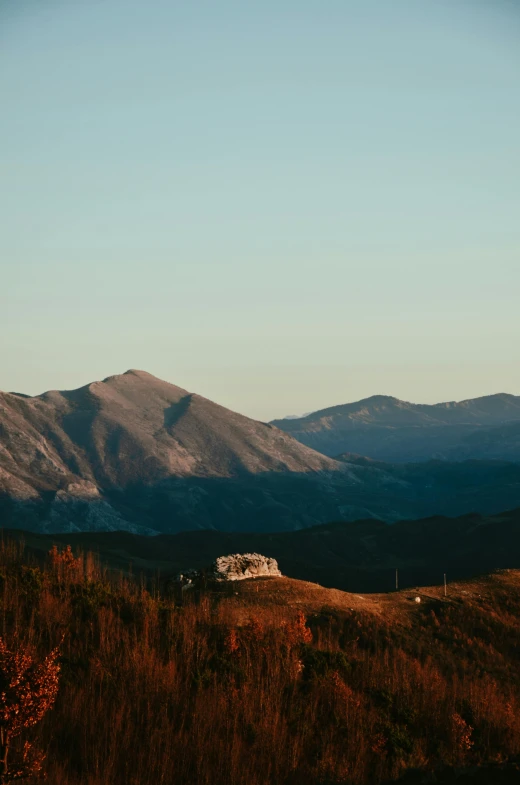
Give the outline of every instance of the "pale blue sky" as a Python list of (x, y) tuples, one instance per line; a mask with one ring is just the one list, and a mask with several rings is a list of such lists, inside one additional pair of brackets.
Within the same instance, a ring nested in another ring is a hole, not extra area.
[(0, 0), (0, 284), (0, 388), (34, 394), (50, 388), (68, 388), (138, 367), (262, 420), (382, 393), (424, 403), (505, 391), (520, 394), (520, 8), (515, 0), (261, 0), (183, 0)]

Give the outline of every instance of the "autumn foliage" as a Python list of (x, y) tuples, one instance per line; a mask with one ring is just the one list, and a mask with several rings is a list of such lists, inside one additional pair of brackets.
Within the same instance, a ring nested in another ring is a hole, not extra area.
[(42, 755), (26, 740), (20, 757), (10, 766), (9, 753), (13, 741), (24, 731), (37, 724), (54, 704), (58, 690), (58, 679), (60, 667), (57, 662), (58, 652), (57, 647), (40, 662), (36, 662), (28, 647), (15, 639), (13, 648), (9, 649), (4, 640), (0, 637), (0, 779), (2, 783), (24, 778), (41, 770), (43, 759)]
[[(457, 768), (507, 759), (520, 753), (520, 586), (504, 576), (483, 596), (465, 600), (423, 602), (405, 622), (360, 611), (341, 612), (327, 607), (310, 613), (301, 606), (274, 611), (245, 608), (241, 618), (229, 613), (234, 597), (208, 590), (184, 594), (182, 602), (152, 586), (107, 573), (84, 555), (65, 556), (70, 568), (51, 555), (40, 566), (16, 546), (6, 543), (0, 549), (0, 598), (2, 614), (0, 661), (11, 686), (3, 691), (2, 716), (18, 734), (17, 760), (23, 761), (25, 741), (46, 753), (44, 768), (52, 785), (325, 785), (373, 785), (397, 778), (410, 769), (429, 771), (444, 763)], [(26, 701), (21, 684), (29, 684), (31, 697)], [(61, 668), (59, 690), (56, 695), (58, 664)]]
[(55, 545), (53, 545), (49, 552), (50, 561), (53, 568), (62, 575), (72, 574), (79, 571), (82, 565), (82, 561), (80, 557), (75, 557), (73, 553), (70, 545), (68, 545), (64, 548), (60, 549)]

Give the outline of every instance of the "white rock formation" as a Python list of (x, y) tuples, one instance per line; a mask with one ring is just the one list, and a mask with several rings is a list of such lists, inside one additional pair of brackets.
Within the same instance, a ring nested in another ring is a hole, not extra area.
[(267, 576), (282, 577), (276, 560), (257, 553), (248, 553), (246, 554), (234, 554), (218, 557), (213, 564), (211, 568), (211, 577), (219, 581), (230, 581)]
[(199, 580), (203, 578), (220, 582), (227, 581), (233, 581), (266, 576), (281, 577), (282, 574), (275, 559), (256, 553), (247, 553), (245, 554), (234, 554), (218, 557), (209, 568), (200, 571), (191, 569), (184, 571), (177, 576), (177, 580), (185, 588), (192, 586)]

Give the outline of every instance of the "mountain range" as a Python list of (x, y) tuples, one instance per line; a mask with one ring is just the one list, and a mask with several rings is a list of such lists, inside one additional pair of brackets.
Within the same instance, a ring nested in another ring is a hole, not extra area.
[[(520, 464), (497, 460), (453, 462), (437, 461), (399, 465), (360, 458), (352, 447), (333, 458), (305, 445), (278, 426), (255, 421), (142, 371), (133, 370), (71, 391), (52, 391), (33, 397), (15, 393), (0, 393), (0, 525), (44, 532), (127, 530), (143, 534), (199, 529), (231, 531), (291, 531), (338, 519), (378, 518), (389, 522), (433, 514), (456, 515), (471, 511), (489, 514), (520, 505)], [(466, 407), (476, 420), (499, 425), (505, 407), (514, 415), (518, 401), (514, 396), (499, 396), (497, 400)], [(418, 419), (412, 412), (404, 411), (403, 422)], [(385, 427), (373, 427), (374, 436)]]
[(520, 461), (520, 397), (503, 393), (457, 402), (449, 402), (430, 405), (409, 403), (393, 397), (378, 395), (356, 402), (324, 409), (303, 417), (277, 420), (272, 423), (309, 447), (331, 457), (346, 453), (353, 453), (386, 462), (412, 462), (436, 459), (455, 461), (470, 459)]

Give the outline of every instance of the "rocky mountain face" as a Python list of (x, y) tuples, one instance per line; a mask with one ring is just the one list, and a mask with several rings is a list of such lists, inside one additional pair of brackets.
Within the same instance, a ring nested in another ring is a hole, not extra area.
[(12, 393), (0, 393), (0, 525), (44, 532), (99, 531), (125, 530), (143, 534), (199, 529), (238, 531), (290, 531), (337, 519), (375, 518), (391, 521), (435, 513), (458, 514), (472, 510), (489, 513), (520, 505), (520, 464), (478, 462), (417, 468), (378, 464), (347, 455), (336, 461), (309, 448), (275, 426), (257, 422), (140, 371), (130, 371), (70, 392), (51, 391), (34, 398)]
[(0, 393), (0, 487), (5, 515), (30, 528), (127, 529), (149, 533), (165, 527), (211, 526), (215, 524), (213, 507), (227, 506), (231, 522), (238, 514), (236, 491), (246, 482), (255, 487), (241, 498), (242, 516), (247, 519), (247, 508), (280, 503), (268, 490), (269, 480), (262, 483), (261, 477), (274, 478), (286, 475), (303, 481), (313, 495), (316, 483), (326, 483), (327, 474), (338, 473), (338, 463), (311, 450), (273, 426), (260, 423), (230, 411), (202, 397), (162, 381), (144, 372), (132, 370), (69, 392), (51, 391), (34, 398), (12, 393)]
[(343, 453), (356, 454), (387, 462), (412, 462), (439, 459), (454, 461), (469, 459), (520, 461), (520, 396), (498, 394), (469, 400), (428, 405), (413, 404), (387, 396), (374, 396), (355, 403), (337, 406), (319, 411), (302, 418), (272, 421), (275, 425), (311, 448), (330, 456), (336, 456)]
[(63, 392), (52, 391), (33, 398), (7, 393), (0, 396), (1, 444), (5, 483), (16, 483), (7, 476), (17, 477), (17, 488), (26, 480), (44, 487), (68, 476), (75, 476), (86, 485), (124, 487), (137, 480), (156, 481), (173, 475), (180, 477), (229, 477), (245, 473), (256, 474), (269, 471), (309, 472), (336, 468), (332, 461), (303, 446), (277, 429), (232, 412), (202, 397), (160, 380), (144, 372), (133, 370), (73, 391)]

